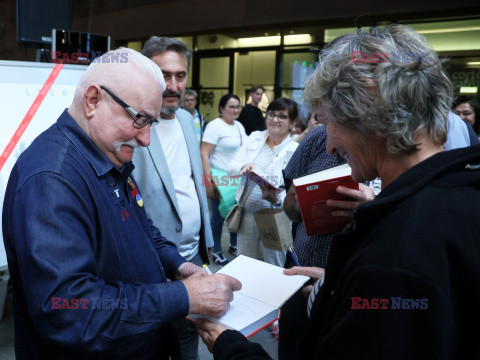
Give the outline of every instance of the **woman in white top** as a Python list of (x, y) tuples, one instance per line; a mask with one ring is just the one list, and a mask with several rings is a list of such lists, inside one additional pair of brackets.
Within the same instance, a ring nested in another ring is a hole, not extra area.
[[(264, 208), (276, 207), (281, 208), (286, 194), (284, 184), (282, 172), (298, 145), (290, 133), (293, 122), (298, 116), (297, 103), (287, 98), (278, 98), (269, 104), (267, 109), (266, 124), (267, 130), (252, 132), (228, 167), (228, 174), (232, 176), (249, 173), (252, 169), (256, 168), (269, 177), (270, 181), (276, 184), (281, 191), (272, 191), (258, 185), (249, 179), (244, 178), (237, 191), (236, 198), (238, 202), (245, 191), (246, 200), (242, 199), (245, 211), (237, 234), (238, 238), (238, 253), (283, 267), (285, 260), (285, 254), (275, 250), (264, 248), (260, 241), (258, 230), (254, 218), (253, 213)], [(262, 248), (263, 258), (260, 258), (259, 246)]]
[[(222, 253), (221, 242), (222, 228), (224, 220), (218, 209), (220, 198), (220, 194), (217, 187), (211, 182), (209, 177), (212, 168), (226, 172), (228, 164), (231, 162), (234, 156), (241, 146), (246, 135), (243, 125), (236, 120), (240, 113), (241, 108), (239, 98), (233, 94), (226, 94), (220, 100), (219, 105), (220, 117), (210, 121), (207, 125), (202, 139), (201, 154), (203, 169), (205, 176), (207, 197), (210, 198), (212, 211), (211, 222), (212, 232), (214, 240), (214, 244), (212, 256), (214, 261), (221, 266), (225, 265), (229, 262)], [(229, 252), (237, 256), (237, 235), (234, 233), (230, 233), (230, 245)]]

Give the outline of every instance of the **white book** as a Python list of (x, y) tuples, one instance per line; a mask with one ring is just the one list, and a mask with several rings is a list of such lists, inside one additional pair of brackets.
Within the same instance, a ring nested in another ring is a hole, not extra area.
[(299, 289), (308, 281), (309, 277), (298, 275), (287, 275), (283, 274), (283, 268), (244, 256), (240, 255), (217, 272), (234, 277), (242, 283), (242, 289), (234, 293), (234, 299), (226, 313), (221, 318), (215, 318), (203, 315), (189, 314), (187, 318), (206, 318), (215, 323), (220, 324), (230, 329), (239, 330), (244, 336), (248, 337), (259, 331), (279, 318), (281, 306)]

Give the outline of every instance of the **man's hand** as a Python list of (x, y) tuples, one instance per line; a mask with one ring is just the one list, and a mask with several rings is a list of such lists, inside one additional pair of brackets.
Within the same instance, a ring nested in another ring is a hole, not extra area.
[(215, 342), (218, 337), (223, 331), (227, 330), (227, 328), (221, 325), (215, 324), (210, 321), (206, 319), (195, 319), (194, 321), (197, 328), (197, 331), (210, 352), (213, 353), (213, 347)]
[(176, 276), (176, 280), (183, 280), (196, 273), (199, 272), (203, 273), (203, 272), (202, 268), (190, 262), (185, 262), (178, 268)]
[(332, 216), (341, 216), (353, 218), (353, 210), (363, 203), (369, 201), (373, 200), (375, 198), (373, 190), (369, 187), (361, 183), (359, 185), (359, 190), (357, 190), (341, 186), (336, 189), (339, 194), (346, 195), (356, 200), (327, 200), (325, 205), (338, 208), (340, 209), (332, 212)]
[(206, 315), (210, 316), (219, 317), (225, 313), (229, 307), (230, 303), (233, 299), (233, 291), (239, 291), (242, 286), (241, 282), (234, 278), (223, 274), (205, 275), (201, 273), (196, 273), (183, 281), (188, 293), (190, 305), (189, 313)]
[(310, 277), (311, 279), (306, 286), (305, 285), (302, 289), (303, 294), (308, 297), (313, 288), (313, 286), (317, 280), (325, 274), (325, 270), (323, 268), (315, 267), (300, 267), (296, 266), (289, 269), (284, 269), (284, 273), (287, 275), (302, 275)]

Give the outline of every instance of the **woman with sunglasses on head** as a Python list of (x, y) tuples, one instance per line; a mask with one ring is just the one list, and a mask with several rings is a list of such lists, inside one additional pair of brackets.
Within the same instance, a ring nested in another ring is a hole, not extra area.
[[(297, 104), (292, 100), (283, 97), (275, 100), (269, 104), (265, 120), (267, 130), (252, 132), (233, 160), (228, 167), (229, 176), (246, 175), (251, 172), (259, 169), (279, 190), (275, 191), (259, 185), (245, 176), (237, 190), (236, 201), (244, 204), (244, 213), (237, 233), (239, 254), (266, 261), (266, 262), (283, 267), (285, 260), (285, 254), (279, 251), (266, 248), (261, 244), (259, 234), (253, 214), (257, 211), (266, 208), (282, 208), (285, 194), (282, 172), (298, 145), (290, 133), (293, 122), (298, 116)], [(260, 256), (260, 246), (264, 257)]]
[[(212, 213), (211, 220), (212, 233), (214, 238), (213, 257), (213, 261), (222, 266), (226, 265), (228, 261), (223, 254), (221, 244), (222, 227), (224, 222), (224, 218), (221, 214), (219, 209), (220, 201), (220, 192), (215, 183), (215, 178), (210, 177), (213, 169), (215, 177), (215, 172), (226, 173), (227, 167), (244, 141), (243, 139), (246, 135), (245, 130), (242, 124), (236, 120), (240, 113), (241, 109), (239, 97), (231, 93), (222, 96), (219, 102), (219, 108), (220, 116), (207, 124), (202, 140), (201, 151), (201, 155), (206, 185), (206, 190), (207, 196), (210, 200)], [(237, 256), (237, 235), (231, 232), (229, 252)], [(219, 190), (228, 190), (226, 186)], [(223, 186), (223, 181), (221, 184), (216, 183)]]

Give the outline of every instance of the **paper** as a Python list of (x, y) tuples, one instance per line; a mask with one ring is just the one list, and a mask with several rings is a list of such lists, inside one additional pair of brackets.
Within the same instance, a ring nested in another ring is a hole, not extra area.
[(242, 255), (240, 255), (216, 273), (221, 273), (237, 278), (242, 284), (242, 288), (239, 292), (235, 292), (235, 294), (239, 293), (262, 301), (278, 308), (279, 308), (310, 278), (300, 275), (284, 275), (283, 268), (258, 260)]

